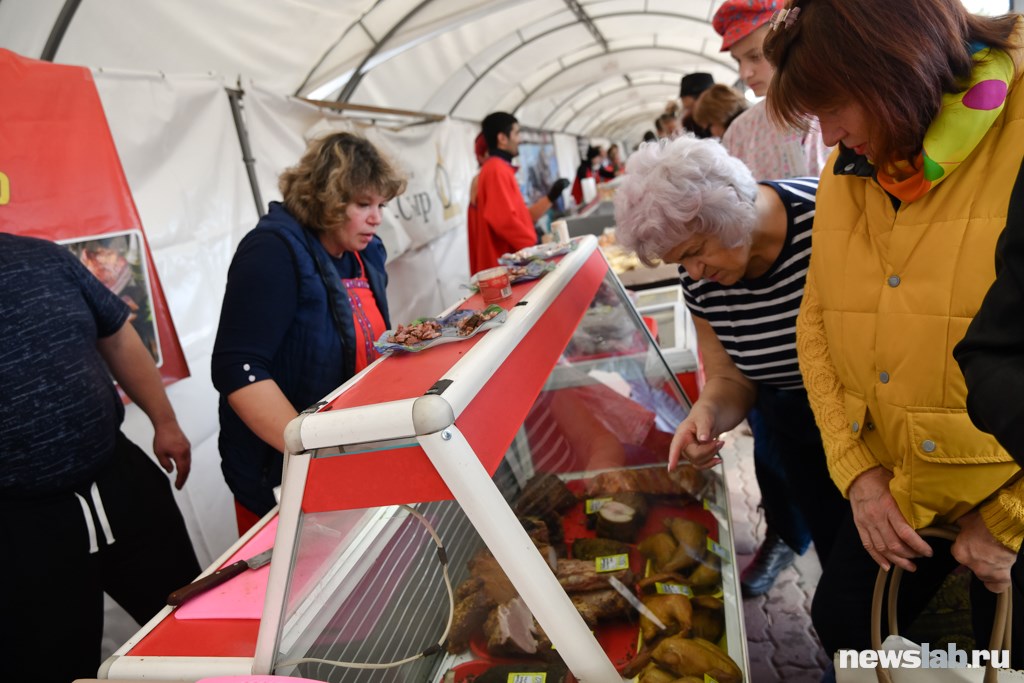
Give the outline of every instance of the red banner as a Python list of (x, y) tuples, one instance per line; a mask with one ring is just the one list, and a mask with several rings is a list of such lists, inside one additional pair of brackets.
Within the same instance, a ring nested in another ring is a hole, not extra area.
[(0, 231), (52, 240), (66, 245), (92, 272), (133, 309), (132, 323), (155, 358), (166, 385), (190, 374), (180, 346), (138, 214), (115, 147), (90, 70), (28, 59), (0, 48), (0, 79), (4, 94), (0, 101)]

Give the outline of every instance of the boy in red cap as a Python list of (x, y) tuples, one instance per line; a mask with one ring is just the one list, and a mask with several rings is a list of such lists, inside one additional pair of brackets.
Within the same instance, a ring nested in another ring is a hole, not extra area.
[[(813, 538), (819, 539), (819, 555), (823, 555), (837, 524), (821, 518), (829, 516), (823, 513), (810, 521), (793, 503), (787, 487), (786, 460), (778, 456), (778, 449), (790, 446), (774, 432), (754, 409), (748, 417), (754, 437), (755, 467), (767, 524), (765, 538), (754, 559), (741, 576), (741, 589), (745, 596), (761, 595), (771, 588), (780, 572), (794, 561), (796, 552), (803, 553)], [(726, 130), (721, 141), (731, 155), (744, 161), (758, 181), (820, 175), (827, 153), (818, 130), (806, 132), (793, 128), (781, 128), (768, 119), (763, 99), (737, 117)], [(764, 97), (775, 70), (763, 55), (762, 44), (769, 31), (772, 16), (785, 5), (782, 0), (726, 0), (713, 17), (712, 25), (723, 38), (721, 51), (729, 51), (738, 64), (740, 77), (757, 97)]]
[[(732, 155), (744, 161), (757, 180), (771, 180), (820, 174), (829, 151), (822, 143), (820, 133), (816, 129), (806, 133), (797, 129), (781, 129), (768, 119), (764, 103), (760, 101), (732, 122), (722, 139), (722, 143)], [(769, 23), (774, 13), (783, 8), (783, 0), (726, 0), (713, 17), (712, 25), (723, 38), (721, 51), (728, 51), (738, 63), (740, 77), (758, 98), (764, 97), (775, 70), (763, 55), (762, 44), (770, 29)]]

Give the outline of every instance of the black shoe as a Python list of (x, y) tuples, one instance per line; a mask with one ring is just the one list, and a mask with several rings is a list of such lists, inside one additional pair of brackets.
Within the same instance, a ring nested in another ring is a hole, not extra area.
[(780, 537), (769, 529), (765, 539), (759, 548), (753, 560), (742, 573), (740, 582), (741, 592), (744, 597), (752, 597), (762, 595), (768, 592), (774, 583), (779, 573), (795, 561), (795, 553)]

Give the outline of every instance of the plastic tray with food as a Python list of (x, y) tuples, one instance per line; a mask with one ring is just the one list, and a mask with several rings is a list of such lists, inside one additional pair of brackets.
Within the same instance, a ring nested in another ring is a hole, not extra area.
[[(557, 266), (553, 263), (542, 260), (533, 260), (523, 265), (515, 265), (505, 266), (508, 273), (510, 283), (513, 284), (535, 280), (541, 278)], [(476, 273), (471, 278), (469, 289), (475, 292), (479, 290)]]
[(516, 252), (503, 254), (498, 260), (499, 264), (506, 266), (524, 265), (536, 260), (545, 260), (566, 254), (576, 248), (576, 241), (572, 240), (566, 243), (550, 242), (524, 248)]
[(481, 310), (466, 309), (458, 310), (440, 318), (420, 318), (406, 325), (399, 324), (396, 330), (387, 330), (374, 344), (375, 348), (382, 353), (395, 350), (400, 351), (417, 352), (439, 344), (461, 341), (472, 337), (479, 333), (497, 326), (507, 320), (507, 312), (501, 306), (491, 305)]
[[(521, 522), (611, 661), (627, 677), (639, 676), (648, 683), (707, 674), (720, 683), (739, 683), (741, 670), (727, 657), (724, 647), (725, 613), (722, 601), (721, 560), (716, 517), (699, 501), (709, 487), (705, 473), (682, 467), (670, 473), (661, 466), (609, 471), (589, 478), (564, 481), (554, 474), (537, 474), (528, 481), (513, 506)], [(484, 548), (468, 563), (469, 575), (456, 589), (455, 617), (448, 647), (452, 655), (471, 651), (481, 662), (512, 667), (500, 671), (523, 671), (560, 662), (549, 640), (490, 553)]]
[[(725, 639), (725, 606), (722, 600), (721, 562), (728, 556), (719, 543), (718, 528), (713, 505), (704, 505), (704, 496), (713, 489), (706, 474), (685, 466), (670, 473), (661, 467), (606, 472), (584, 481), (583, 527), (594, 532), (571, 540), (575, 558), (591, 554), (628, 553), (631, 567), (639, 567), (636, 586), (639, 603), (639, 637), (628, 661), (614, 660), (624, 677), (636, 677), (642, 683), (679, 680), (691, 675), (702, 681), (705, 674), (719, 683), (742, 681), (741, 669), (728, 657)], [(565, 520), (567, 530), (581, 527), (571, 513)]]
[(647, 348), (648, 341), (634, 323), (631, 312), (619, 305), (598, 305), (588, 309), (569, 342), (565, 353), (568, 358), (574, 361), (588, 360), (644, 352)]

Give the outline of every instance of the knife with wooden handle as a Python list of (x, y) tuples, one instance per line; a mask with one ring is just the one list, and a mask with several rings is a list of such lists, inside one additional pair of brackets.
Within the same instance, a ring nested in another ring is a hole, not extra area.
[(190, 584), (174, 591), (167, 597), (167, 605), (178, 606), (190, 599), (213, 588), (222, 584), (244, 572), (251, 569), (256, 569), (265, 565), (270, 561), (273, 550), (273, 547), (246, 560), (239, 560), (197, 580)]

